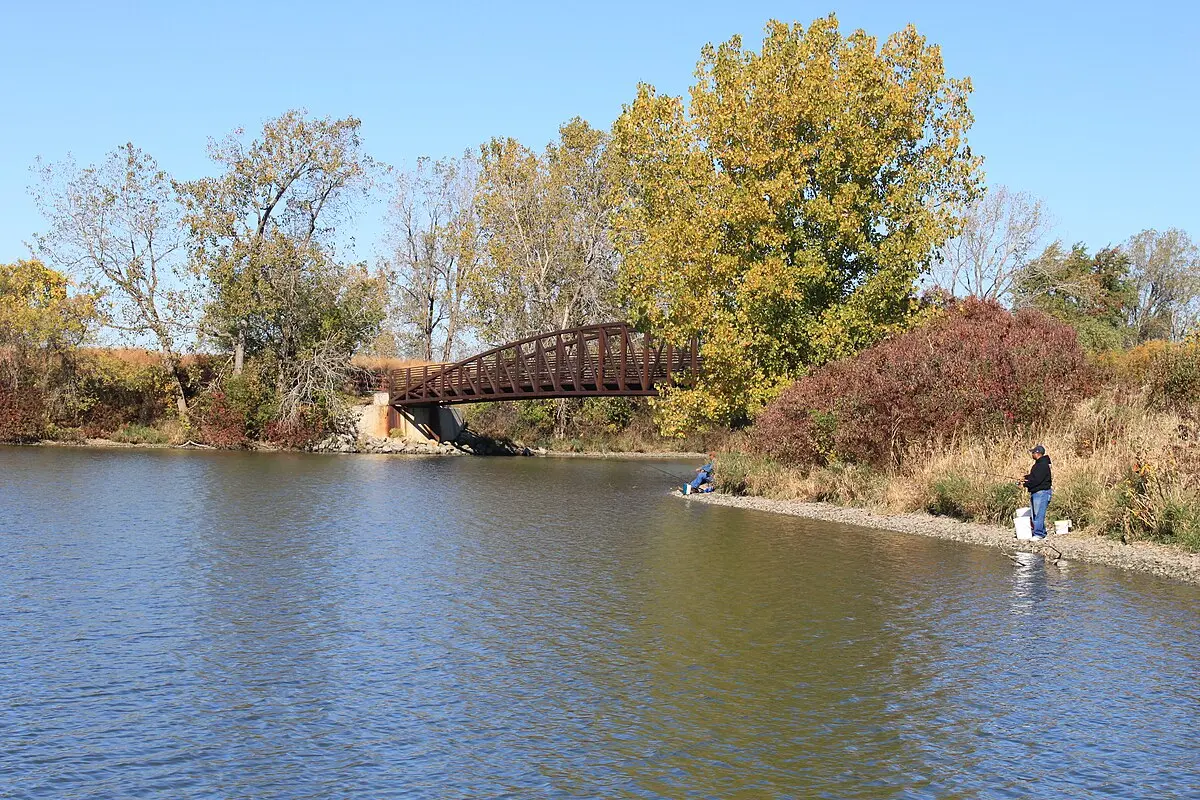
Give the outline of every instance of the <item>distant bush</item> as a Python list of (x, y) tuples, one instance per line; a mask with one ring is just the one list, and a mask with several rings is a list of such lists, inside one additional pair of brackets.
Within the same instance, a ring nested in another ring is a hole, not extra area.
[(70, 422), (77, 422), (89, 436), (108, 436), (126, 425), (148, 426), (165, 415), (172, 404), (171, 377), (159, 361), (149, 355), (136, 359), (129, 354), (141, 351), (120, 351), (88, 350), (80, 353), (74, 378), (77, 411)]
[(1012, 313), (993, 303), (970, 300), (958, 303), (926, 325), (894, 337), (851, 358), (829, 364), (791, 385), (756, 421), (756, 443), (767, 455), (791, 465), (825, 464), (842, 461), (880, 467), (898, 464), (903, 454), (938, 441), (948, 441), (961, 434), (1041, 422), (1054, 410), (1079, 401), (1088, 387), (1088, 366), (1073, 329), (1038, 311), (1024, 310)]
[(1150, 408), (1195, 413), (1200, 409), (1200, 343), (1193, 341), (1178, 343), (1155, 340), (1127, 350), (1113, 350), (1096, 355), (1094, 363), (1097, 377), (1107, 383), (1130, 390), (1145, 390)]
[(654, 419), (654, 410), (646, 398), (612, 397), (565, 400), (565, 421), (560, 438), (556, 436), (557, 400), (534, 400), (472, 404), (461, 407), (469, 429), (477, 435), (495, 440), (573, 451), (645, 452), (650, 451), (707, 451), (721, 447), (731, 434), (728, 430), (698, 431), (685, 438), (663, 438)]
[(43, 439), (51, 441), (69, 443), (82, 443), (86, 438), (84, 432), (78, 428), (66, 427), (53, 423), (47, 424), (43, 432)]
[(1148, 399), (1152, 408), (1194, 413), (1200, 405), (1200, 344), (1189, 343), (1164, 348), (1151, 360), (1148, 381), (1149, 394)]

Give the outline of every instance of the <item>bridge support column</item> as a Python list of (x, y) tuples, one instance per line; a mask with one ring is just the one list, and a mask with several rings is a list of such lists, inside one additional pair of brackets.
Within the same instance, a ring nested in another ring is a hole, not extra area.
[(450, 442), (455, 440), (466, 426), (459, 411), (451, 406), (419, 406), (417, 407), (393, 407), (389, 415), (393, 429), (398, 429), (399, 435), (409, 439)]
[(388, 402), (390, 398), (388, 392), (374, 392), (371, 405), (362, 410), (358, 425), (359, 434), (376, 438), (384, 438), (388, 437), (391, 424), (391, 407)]

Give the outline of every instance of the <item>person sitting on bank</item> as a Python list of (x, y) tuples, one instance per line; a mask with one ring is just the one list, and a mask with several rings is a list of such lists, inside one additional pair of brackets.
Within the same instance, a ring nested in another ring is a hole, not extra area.
[(1052, 497), (1052, 484), (1051, 461), (1043, 446), (1038, 444), (1029, 451), (1034, 463), (1029, 472), (1020, 482), (1030, 493), (1030, 503), (1033, 516), (1033, 535), (1035, 539), (1045, 539), (1047, 534), (1045, 525), (1047, 509)]
[(703, 466), (696, 469), (697, 474), (695, 478), (684, 486), (683, 493), (688, 494), (697, 492), (703, 486), (707, 484), (711, 484), (715, 458), (714, 453), (708, 453), (709, 458), (709, 462)]

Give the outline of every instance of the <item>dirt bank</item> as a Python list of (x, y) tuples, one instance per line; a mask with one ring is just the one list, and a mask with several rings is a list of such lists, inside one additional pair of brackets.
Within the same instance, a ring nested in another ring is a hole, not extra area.
[(885, 515), (864, 509), (827, 504), (777, 500), (710, 493), (679, 498), (689, 502), (701, 502), (771, 512), (858, 526), (927, 536), (998, 548), (1010, 552), (1020, 551), (1041, 553), (1049, 557), (1090, 562), (1150, 573), (1194, 584), (1200, 585), (1200, 553), (1189, 552), (1175, 546), (1138, 542), (1126, 545), (1115, 540), (1084, 534), (1051, 535), (1045, 542), (1016, 541), (1011, 528), (985, 524), (970, 523), (924, 514)]

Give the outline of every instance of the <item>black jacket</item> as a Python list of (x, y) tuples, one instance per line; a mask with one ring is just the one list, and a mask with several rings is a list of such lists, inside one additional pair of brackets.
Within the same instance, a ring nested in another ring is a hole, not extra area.
[(1031, 494), (1044, 490), (1050, 490), (1052, 486), (1051, 461), (1048, 455), (1041, 455), (1032, 467), (1029, 473), (1024, 479), (1025, 486)]

